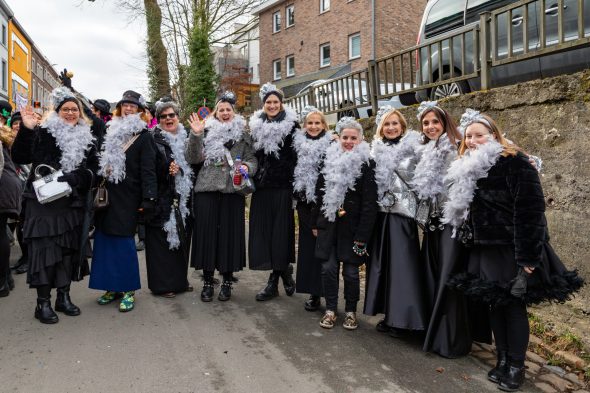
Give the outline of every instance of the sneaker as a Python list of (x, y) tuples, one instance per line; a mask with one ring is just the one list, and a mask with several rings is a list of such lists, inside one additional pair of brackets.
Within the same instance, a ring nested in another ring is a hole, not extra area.
[(329, 311), (326, 311), (320, 322), (320, 326), (327, 329), (332, 329), (334, 326), (337, 318), (335, 312), (333, 311), (327, 310)]
[(101, 305), (106, 305), (112, 302), (120, 296), (117, 292), (111, 291), (107, 291), (101, 296), (97, 299), (98, 304)]
[(345, 317), (343, 324), (343, 327), (348, 330), (354, 330), (358, 328), (358, 323), (355, 312), (346, 312)]
[(126, 312), (130, 311), (134, 309), (134, 301), (135, 303), (134, 295), (134, 291), (128, 291), (130, 292), (125, 292), (119, 306), (119, 311), (122, 312)]

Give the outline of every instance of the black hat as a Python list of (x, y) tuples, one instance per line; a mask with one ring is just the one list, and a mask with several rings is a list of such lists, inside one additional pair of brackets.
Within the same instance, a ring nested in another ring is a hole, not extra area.
[(130, 90), (129, 90), (125, 92), (124, 91), (122, 98), (117, 104), (116, 106), (118, 107), (124, 103), (129, 103), (137, 105), (141, 110), (145, 109), (145, 107), (146, 103), (144, 98), (138, 93), (134, 91)]
[(102, 114), (111, 114), (111, 107), (110, 103), (107, 100), (103, 99), (98, 99), (91, 103), (95, 108), (99, 110)]
[(18, 111), (13, 113), (10, 119), (10, 123), (11, 125), (15, 123), (14, 122), (18, 121), (22, 121), (22, 117), (20, 111)]
[(3, 118), (8, 119), (10, 116), (11, 111), (12, 113), (12, 108), (11, 104), (7, 101), (3, 100), (0, 100), (0, 116), (5, 117)]

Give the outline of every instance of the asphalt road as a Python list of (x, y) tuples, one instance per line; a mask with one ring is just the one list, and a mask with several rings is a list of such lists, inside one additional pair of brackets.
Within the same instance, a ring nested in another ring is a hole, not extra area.
[[(82, 310), (81, 316), (71, 318), (62, 314), (57, 325), (43, 325), (33, 318), (36, 294), (25, 285), (25, 275), (15, 276), (17, 288), (8, 297), (0, 299), (0, 392), (287, 392), (291, 393), (326, 392), (425, 392), (448, 393), (471, 392), (498, 392), (496, 386), (485, 379), (487, 368), (472, 357), (450, 360), (422, 352), (419, 339), (393, 339), (373, 329), (379, 318), (361, 316), (359, 330), (349, 332), (338, 325), (332, 330), (321, 329), (318, 324), (321, 314), (307, 312), (302, 307), (305, 295), (286, 296), (282, 290), (278, 298), (262, 304), (253, 298), (266, 280), (267, 273), (247, 271), (238, 274), (240, 281), (235, 287), (231, 302), (200, 302), (200, 279), (191, 269), (189, 280), (196, 290), (169, 300), (151, 295), (147, 288), (137, 291), (136, 309), (129, 313), (119, 313), (116, 303), (100, 307), (95, 300), (101, 293), (87, 288), (88, 280), (72, 285), (72, 299)], [(143, 256), (141, 252), (142, 284), (147, 286)], [(523, 391), (534, 391), (528, 383)]]

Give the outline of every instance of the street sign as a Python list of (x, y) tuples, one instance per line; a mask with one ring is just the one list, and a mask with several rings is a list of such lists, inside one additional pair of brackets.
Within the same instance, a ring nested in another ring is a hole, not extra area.
[(204, 106), (203, 106), (199, 108), (197, 112), (198, 116), (203, 120), (211, 113), (211, 111), (208, 107)]

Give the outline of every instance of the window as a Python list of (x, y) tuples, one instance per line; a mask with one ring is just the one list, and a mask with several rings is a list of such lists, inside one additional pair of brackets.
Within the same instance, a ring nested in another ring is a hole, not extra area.
[(7, 44), (7, 29), (6, 25), (2, 25), (2, 35), (1, 40), (2, 38), (2, 43), (5, 47)]
[(295, 22), (294, 5), (289, 5), (291, 6), (286, 7), (286, 28), (293, 26)]
[(33, 58), (32, 61), (32, 72), (36, 74), (37, 73), (36, 64), (36, 59)]
[(7, 62), (4, 60), (2, 60), (2, 77), (1, 84), (2, 90), (6, 91), (7, 89)]
[(287, 77), (294, 76), (295, 74), (295, 60), (293, 55), (286, 57), (286, 71)]
[(330, 44), (328, 43), (320, 46), (320, 67), (330, 66)]
[(281, 78), (281, 62), (280, 60), (277, 60), (273, 61), (273, 79), (276, 80), (280, 80)]
[(463, 16), (465, 5), (465, 1), (449, 0), (439, 0), (431, 9), (427, 18), (426, 23), (425, 30), (427, 38), (431, 36), (445, 32), (456, 26), (463, 26)]
[(273, 33), (279, 32), (281, 29), (281, 15), (280, 11), (273, 13)]
[(320, 0), (320, 13), (325, 13), (323, 12), (329, 11), (330, 7), (330, 0)]
[(357, 33), (350, 36), (349, 37), (349, 59), (353, 59), (360, 58), (361, 56), (361, 38), (360, 33)]

